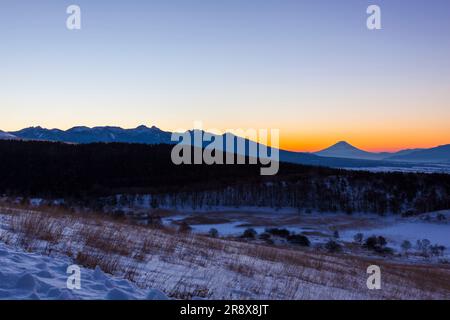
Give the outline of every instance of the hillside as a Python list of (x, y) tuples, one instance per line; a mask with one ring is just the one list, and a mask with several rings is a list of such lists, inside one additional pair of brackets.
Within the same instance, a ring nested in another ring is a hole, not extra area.
[[(133, 282), (140, 290), (127, 286), (124, 280), (115, 282), (117, 289), (131, 291), (130, 296), (138, 297), (152, 288), (160, 290), (172, 298), (189, 300), (194, 298), (211, 299), (294, 299), (445, 299), (450, 291), (449, 282), (443, 280), (449, 277), (449, 268), (445, 265), (416, 265), (388, 261), (380, 257), (363, 258), (353, 254), (332, 254), (317, 248), (281, 248), (268, 245), (252, 243), (237, 239), (221, 239), (179, 232), (171, 229), (142, 227), (116, 220), (100, 219), (87, 215), (77, 215), (51, 211), (35, 211), (0, 208), (0, 241), (7, 239), (9, 246), (23, 247), (28, 252), (44, 255), (51, 253), (52, 257), (48, 266), (51, 270), (60, 261), (71, 262), (96, 271), (88, 271), (85, 282), (92, 291), (90, 279), (94, 277), (111, 279), (111, 275)], [(383, 290), (368, 290), (366, 285), (368, 265), (379, 265), (383, 271)], [(36, 255), (25, 256), (21, 253), (15, 253), (15, 261), (33, 263)], [(106, 281), (97, 280), (95, 290), (100, 291), (104, 289)], [(112, 297), (125, 296), (113, 291)], [(148, 294), (147, 297), (159, 297), (163, 295)], [(36, 287), (41, 285), (38, 277), (37, 281)]]
[(405, 155), (405, 154), (396, 155), (388, 158), (388, 160), (397, 161), (421, 162), (430, 163), (430, 162), (443, 163), (450, 163), (450, 145), (444, 145), (439, 147), (423, 150), (419, 150), (413, 151)]
[(0, 140), (16, 140), (19, 139), (15, 136), (9, 133), (4, 132), (0, 130)]
[(260, 175), (259, 165), (174, 165), (170, 159), (171, 145), (115, 144), (90, 144), (76, 145), (57, 143), (0, 141), (0, 194), (23, 197), (37, 197), (49, 199), (62, 198), (68, 201), (99, 206), (99, 198), (119, 194), (154, 194), (155, 205), (183, 203), (189, 205), (253, 205), (275, 207), (292, 207), (301, 211), (313, 209), (320, 211), (342, 212), (401, 213), (408, 211), (421, 212), (450, 209), (450, 175), (441, 174), (372, 173), (361, 171), (350, 171), (328, 168), (281, 163), (278, 175), (266, 177)]
[(67, 290), (67, 267), (73, 263), (68, 256), (61, 255), (51, 259), (42, 253), (30, 253), (22, 249), (4, 245), (0, 240), (0, 262), (2, 269), (0, 275), (0, 300), (73, 300), (86, 300), (90, 299), (101, 300), (133, 300), (137, 299), (162, 300), (166, 298), (160, 291), (152, 289), (144, 290), (129, 281), (106, 274), (98, 267), (94, 269), (80, 268), (82, 276), (82, 290)]

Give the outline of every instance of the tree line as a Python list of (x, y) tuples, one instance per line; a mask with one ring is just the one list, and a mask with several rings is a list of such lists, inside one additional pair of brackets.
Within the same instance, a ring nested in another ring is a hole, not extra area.
[(287, 207), (296, 208), (302, 212), (314, 211), (333, 212), (369, 212), (381, 214), (392, 213), (411, 214), (450, 208), (450, 175), (442, 174), (394, 173), (375, 173), (281, 163), (278, 176), (260, 176), (260, 165), (173, 165), (170, 156), (172, 145), (123, 144), (119, 143), (72, 144), (30, 141), (0, 141), (0, 193), (7, 196), (36, 197), (48, 199), (63, 198), (70, 202), (96, 204), (118, 194), (128, 195), (130, 203), (141, 199), (144, 194), (150, 195), (147, 205), (151, 207), (184, 206), (195, 208), (204, 208), (218, 206), (256, 206), (278, 208)]

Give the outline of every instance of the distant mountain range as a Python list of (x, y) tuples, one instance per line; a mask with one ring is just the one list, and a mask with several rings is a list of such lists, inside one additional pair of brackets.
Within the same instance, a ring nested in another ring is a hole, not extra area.
[[(280, 150), (280, 159), (283, 161), (302, 164), (319, 165), (335, 167), (363, 167), (386, 166), (400, 166), (400, 161), (403, 165), (407, 163), (450, 163), (450, 145), (446, 145), (428, 149), (410, 149), (393, 153), (385, 152), (377, 153), (369, 152), (359, 149), (344, 141), (342, 141), (330, 147), (314, 153), (295, 152)], [(34, 140), (85, 144), (99, 142), (108, 143), (117, 142), (122, 143), (163, 144), (174, 144), (171, 140), (171, 132), (164, 131), (154, 126), (149, 127), (143, 125), (133, 129), (127, 129), (109, 126), (91, 128), (82, 126), (75, 127), (65, 131), (58, 129), (47, 129), (40, 127), (32, 127), (12, 132), (6, 132), (0, 131), (0, 140)], [(246, 140), (247, 148), (253, 142)]]
[(0, 140), (14, 140), (18, 139), (17, 137), (11, 134), (4, 132), (0, 130)]
[(378, 153), (368, 152), (357, 148), (344, 141), (342, 141), (330, 147), (315, 153), (317, 155), (323, 157), (345, 158), (352, 159), (377, 160), (392, 161), (417, 162), (444, 163), (450, 163), (450, 144), (427, 149), (408, 149), (393, 153), (385, 152)]
[(154, 144), (163, 143), (171, 143), (171, 133), (163, 131), (154, 126), (150, 128), (145, 126), (140, 126), (134, 129), (125, 129), (118, 127), (113, 127), (109, 126), (89, 128), (90, 127), (78, 126), (65, 131), (58, 129), (47, 129), (40, 127), (32, 127), (9, 133), (17, 138), (25, 140), (37, 140), (72, 143), (87, 143), (102, 142), (109, 143), (113, 142), (132, 143)]
[(397, 154), (387, 159), (393, 161), (426, 162), (450, 163), (450, 145), (443, 145), (433, 148), (429, 149), (417, 150), (413, 152), (406, 154), (397, 153)]

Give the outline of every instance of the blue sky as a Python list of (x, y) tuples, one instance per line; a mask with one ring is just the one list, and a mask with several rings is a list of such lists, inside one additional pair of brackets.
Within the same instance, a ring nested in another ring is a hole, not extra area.
[[(435, 145), (450, 142), (450, 94), (448, 89), (450, 82), (450, 0), (391, 0), (387, 1), (337, 0), (151, 0), (147, 1), (65, 0), (2, 0), (0, 6), (0, 36), (2, 43), (0, 53), (0, 130), (13, 130), (32, 125), (65, 128), (77, 125), (115, 125), (133, 127), (141, 124), (156, 125), (165, 129), (190, 128), (195, 120), (202, 120), (206, 127), (222, 129), (233, 128), (279, 128), (283, 139), (282, 146), (297, 150), (314, 150), (339, 140), (346, 140), (372, 150)], [(66, 9), (69, 4), (78, 4), (82, 11), (82, 30), (70, 31), (65, 28)], [(366, 9), (369, 4), (378, 4), (382, 11), (382, 30), (370, 31), (366, 28)]]

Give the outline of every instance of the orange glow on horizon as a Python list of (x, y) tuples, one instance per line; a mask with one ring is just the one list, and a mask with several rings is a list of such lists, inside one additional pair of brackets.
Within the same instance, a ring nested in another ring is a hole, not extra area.
[[(388, 128), (375, 128), (371, 126), (364, 127), (355, 125), (346, 127), (340, 127), (322, 124), (319, 126), (328, 129), (323, 131), (312, 125), (302, 130), (290, 127), (279, 129), (280, 133), (280, 149), (297, 152), (317, 152), (333, 145), (340, 141), (345, 141), (357, 148), (370, 152), (394, 152), (407, 149), (426, 148), (431, 148), (443, 145), (450, 144), (450, 128), (444, 127), (441, 122), (433, 124), (429, 123), (417, 124), (417, 123), (410, 127), (391, 124)], [(57, 128), (64, 130), (71, 128), (78, 125), (85, 125), (90, 127), (106, 125), (127, 128), (135, 128), (143, 123), (139, 121), (133, 121), (126, 124), (120, 121), (111, 121), (100, 123), (96, 121), (92, 121), (88, 123), (78, 124), (68, 123), (63, 126), (48, 122), (49, 123), (22, 124), (6, 127), (0, 128), (0, 130), (7, 131), (14, 131), (19, 130), (28, 126), (41, 126), (48, 129)], [(188, 130), (193, 126), (180, 121), (179, 127), (175, 128), (172, 123), (146, 123), (147, 126), (155, 125), (164, 131), (175, 131), (181, 128)], [(258, 128), (258, 123), (236, 123), (236, 126), (253, 125), (253, 127)], [(230, 126), (218, 126), (220, 131), (226, 132)], [(204, 130), (208, 131), (213, 126), (205, 125)], [(270, 131), (271, 127), (260, 125), (259, 128), (266, 128)]]
[(443, 131), (435, 130), (438, 132), (426, 132), (414, 134), (405, 131), (392, 134), (386, 133), (382, 135), (378, 135), (369, 133), (365, 133), (347, 135), (325, 134), (327, 135), (311, 134), (306, 135), (296, 134), (281, 134), (280, 143), (280, 148), (286, 150), (298, 152), (317, 152), (333, 145), (340, 141), (345, 141), (359, 149), (370, 152), (395, 152), (406, 149), (427, 148), (431, 148), (443, 145), (450, 144), (450, 130)]
[(450, 139), (441, 139), (418, 143), (413, 142), (402, 144), (394, 142), (386, 142), (386, 146), (382, 148), (383, 141), (368, 143), (361, 142), (355, 143), (356, 140), (348, 139), (341, 139), (325, 141), (310, 141), (302, 142), (295, 140), (284, 139), (286, 140), (280, 142), (280, 149), (296, 152), (317, 152), (332, 146), (340, 141), (345, 141), (355, 147), (364, 151), (379, 153), (377, 152), (396, 152), (408, 149), (418, 149), (422, 148), (424, 149), (437, 147), (443, 145), (450, 144)]

